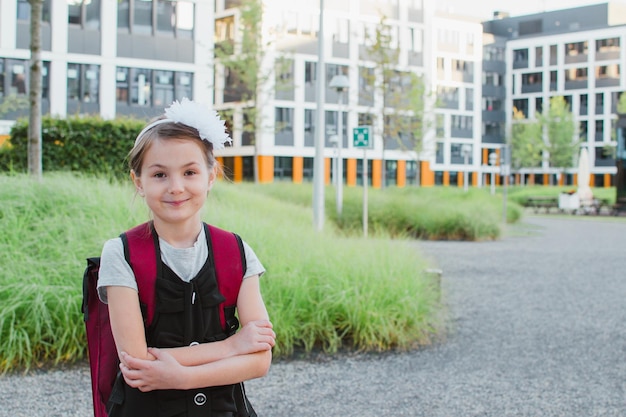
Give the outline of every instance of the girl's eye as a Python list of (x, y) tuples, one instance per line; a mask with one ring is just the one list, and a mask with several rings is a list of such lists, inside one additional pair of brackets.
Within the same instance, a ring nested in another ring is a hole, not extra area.
[(196, 173), (196, 171), (190, 170), (189, 170), (185, 172), (185, 175), (188, 176), (195, 175)]
[(153, 175), (156, 178), (164, 178), (165, 176), (165, 174), (161, 172), (158, 172)]

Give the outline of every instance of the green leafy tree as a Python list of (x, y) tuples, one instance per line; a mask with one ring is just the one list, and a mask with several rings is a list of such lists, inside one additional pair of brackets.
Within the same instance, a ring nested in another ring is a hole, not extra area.
[(580, 141), (575, 138), (576, 126), (573, 115), (563, 96), (555, 96), (550, 99), (549, 108), (539, 115), (538, 119), (542, 126), (550, 166), (556, 168), (561, 173), (567, 168), (572, 166), (580, 145)]
[[(239, 5), (238, 32), (234, 40), (228, 40), (220, 42), (215, 45), (215, 54), (217, 67), (224, 73), (228, 72), (229, 85), (225, 85), (224, 94), (230, 97), (229, 101), (238, 105), (242, 110), (242, 122), (240, 127), (248, 142), (254, 145), (254, 177), (256, 183), (259, 179), (259, 175), (257, 163), (258, 151), (258, 142), (256, 138), (264, 127), (261, 113), (258, 109), (262, 108), (265, 95), (263, 88), (272, 77), (272, 72), (263, 70), (263, 63), (267, 57), (265, 52), (271, 45), (263, 43), (262, 29), (263, 5), (261, 0), (242, 0)], [(274, 70), (276, 74), (283, 75), (291, 69), (292, 61), (287, 58), (278, 57)], [(277, 90), (284, 87), (286, 76), (279, 76), (275, 78)], [(226, 111), (225, 116), (233, 116), (235, 111)]]
[[(383, 142), (382, 151), (382, 187), (386, 185), (386, 170), (385, 151), (393, 141), (402, 148), (414, 151), (418, 155), (416, 159), (419, 167), (419, 156), (423, 148), (425, 103), (425, 85), (423, 77), (411, 71), (398, 69), (400, 50), (398, 46), (394, 44), (392, 34), (393, 27), (387, 23), (386, 16), (382, 16), (373, 34), (369, 34), (370, 40), (370, 45), (367, 49), (368, 58), (375, 63), (374, 71), (362, 73), (366, 83), (374, 89), (375, 95), (383, 98), (382, 115), (382, 138)], [(419, 185), (419, 169), (416, 178)]]
[(518, 169), (525, 167), (538, 167), (542, 160), (542, 154), (545, 148), (545, 144), (542, 138), (542, 126), (538, 121), (526, 119), (522, 111), (514, 107), (513, 114), (513, 120), (510, 139), (511, 149), (511, 164), (513, 168)]

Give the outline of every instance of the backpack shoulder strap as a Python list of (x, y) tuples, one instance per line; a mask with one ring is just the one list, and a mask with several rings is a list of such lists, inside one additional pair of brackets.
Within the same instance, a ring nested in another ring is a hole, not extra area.
[(124, 253), (126, 259), (134, 273), (137, 283), (140, 302), (145, 309), (145, 320), (147, 326), (152, 322), (155, 311), (156, 300), (155, 295), (156, 279), (159, 274), (160, 263), (157, 260), (158, 237), (154, 230), (152, 222), (147, 222), (131, 229), (120, 235), (124, 246)]
[(238, 326), (238, 322), (231, 324), (231, 320), (226, 316), (233, 315), (235, 309), (240, 288), (246, 268), (244, 248), (241, 238), (236, 234), (205, 223), (205, 229), (210, 242), (209, 253), (212, 254), (219, 291), (225, 298), (220, 311), (220, 320), (224, 329), (229, 328), (234, 333)]

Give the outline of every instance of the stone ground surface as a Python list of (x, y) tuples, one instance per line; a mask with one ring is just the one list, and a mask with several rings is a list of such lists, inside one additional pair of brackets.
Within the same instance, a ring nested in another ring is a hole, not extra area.
[[(418, 249), (443, 271), (443, 292), (450, 316), (450, 330), (445, 341), (419, 351), (378, 355), (347, 355), (324, 359), (275, 362), (268, 377), (246, 383), (249, 396), (261, 417), (352, 416), (427, 416), (431, 417), (506, 416), (626, 416), (626, 278), (624, 271), (626, 240), (626, 222), (556, 217), (530, 217), (500, 240), (493, 242), (418, 242)], [(84, 366), (31, 374), (0, 377), (0, 417), (90, 416), (91, 406), (88, 370)]]

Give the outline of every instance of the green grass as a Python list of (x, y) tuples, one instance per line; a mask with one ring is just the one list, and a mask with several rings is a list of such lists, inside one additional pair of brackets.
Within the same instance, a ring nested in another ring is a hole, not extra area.
[[(478, 240), (497, 239), (501, 234), (503, 202), (501, 195), (492, 196), (487, 189), (471, 189), (466, 192), (456, 187), (407, 187), (401, 188), (392, 187), (384, 189), (369, 189), (368, 194), (368, 229), (380, 236), (454, 240)], [(325, 187), (326, 216), (345, 234), (351, 236), (358, 236), (362, 234), (363, 226), (363, 191), (361, 187), (345, 187), (342, 215), (337, 217), (335, 202), (335, 188)], [(300, 185), (294, 184), (275, 183), (258, 186), (253, 191), (273, 196), (283, 201), (290, 201), (303, 207), (310, 207), (312, 203), (312, 188), (310, 184)], [(512, 224), (522, 217), (522, 207), (511, 201), (507, 206), (507, 221)]]
[[(213, 188), (203, 218), (210, 223), (238, 232), (255, 250), (268, 270), (262, 281), (262, 291), (278, 336), (274, 354), (278, 358), (287, 357), (295, 352), (321, 349), (330, 353), (343, 349), (373, 350), (406, 349), (430, 343), (442, 327), (442, 310), (437, 289), (425, 271), (428, 266), (408, 240), (386, 238), (381, 235), (366, 239), (338, 231), (330, 220), (322, 233), (313, 231), (312, 210), (304, 205), (291, 204), (267, 194), (263, 187), (246, 184), (231, 184), (220, 182)], [(81, 308), (82, 296), (82, 278), (86, 257), (98, 256), (105, 240), (149, 217), (141, 199), (135, 198), (129, 183), (120, 184), (102, 179), (61, 174), (46, 174), (40, 184), (23, 175), (0, 176), (0, 366), (0, 372), (84, 360), (87, 354)]]

